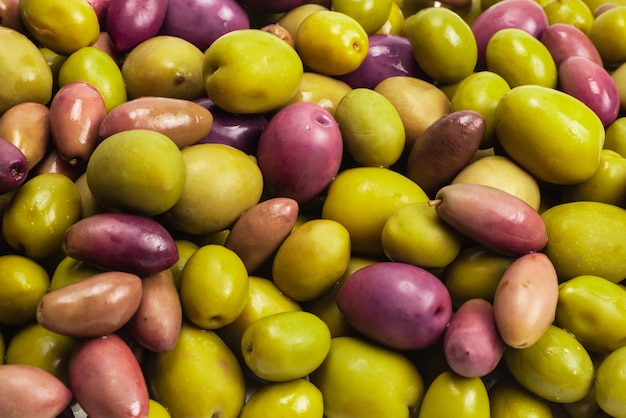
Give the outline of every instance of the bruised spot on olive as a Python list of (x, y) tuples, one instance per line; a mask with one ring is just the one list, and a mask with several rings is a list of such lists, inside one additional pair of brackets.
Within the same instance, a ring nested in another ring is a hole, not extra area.
[(179, 73), (176, 73), (174, 80), (174, 85), (178, 86), (179, 85), (183, 84), (186, 80), (186, 78), (183, 74)]
[(324, 114), (320, 114), (315, 117), (315, 121), (321, 125), (324, 126), (331, 126), (333, 122), (330, 117), (329, 115)]
[(16, 181), (20, 181), (24, 177), (26, 172), (21, 165), (15, 164), (17, 165), (12, 166), (11, 169), (11, 175)]

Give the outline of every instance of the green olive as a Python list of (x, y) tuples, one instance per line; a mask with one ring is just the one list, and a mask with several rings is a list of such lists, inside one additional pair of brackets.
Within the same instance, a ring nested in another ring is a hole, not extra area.
[(571, 279), (560, 285), (558, 304), (556, 314), (556, 323), (573, 334), (589, 350), (600, 353), (608, 353), (626, 344), (626, 290), (622, 287), (601, 277), (590, 275), (583, 275)]
[(552, 402), (563, 403), (574, 402), (584, 398), (591, 390), (594, 380), (594, 366), (590, 355), (580, 343), (568, 332), (551, 324), (547, 330), (536, 343), (526, 348), (518, 349), (507, 347), (504, 353), (504, 360), (514, 378), (524, 387), (535, 395)]
[(559, 23), (563, 23), (571, 25), (579, 29), (586, 34), (590, 31), (594, 18), (592, 11), (586, 3), (582, 0), (549, 0), (542, 6), (548, 18), (549, 24)]
[(578, 183), (591, 177), (598, 168), (605, 135), (603, 125), (599, 117), (582, 102), (561, 91), (537, 85), (526, 85), (513, 88), (502, 97), (496, 108), (495, 123), (495, 131), (500, 144), (512, 159), (537, 178), (546, 182), (561, 185)]
[(353, 18), (360, 23), (368, 34), (373, 33), (383, 26), (390, 14), (392, 6), (392, 0), (332, 0), (332, 10), (345, 14)]
[(497, 381), (489, 391), (490, 408), (491, 418), (512, 418), (516, 417), (539, 418), (552, 418), (552, 414), (550, 406), (548, 402), (531, 393), (510, 377)]
[[(606, 128), (605, 140), (604, 144), (604, 148), (614, 151), (626, 158), (626, 117), (619, 117), (612, 123)], [(626, 69), (626, 65), (624, 68)]]
[(598, 367), (596, 381), (596, 400), (603, 411), (612, 416), (622, 416), (626, 408), (626, 376), (624, 372), (626, 369), (626, 347), (622, 347), (614, 351), (604, 358)]
[(74, 182), (65, 175), (57, 173), (46, 173), (35, 176), (22, 185), (14, 195), (5, 212), (2, 221), (2, 231), (6, 240), (12, 248), (31, 258), (40, 259), (59, 253), (62, 249), (65, 230), (81, 217), (80, 195)]
[(497, 32), (492, 36), (487, 44), (485, 55), (487, 64), (487, 69), (502, 76), (512, 88), (521, 85), (537, 85), (556, 89), (558, 80), (556, 63), (546, 46), (539, 40), (527, 32), (517, 28), (507, 28)]
[(463, 304), (467, 300), (475, 298), (482, 298), (492, 302), (497, 287), (504, 272), (513, 261), (513, 258), (497, 254), (480, 246), (475, 246), (463, 250), (444, 270), (442, 277), (450, 293), (454, 307), (457, 308)]
[(489, 416), (489, 402), (488, 393), (485, 386), (479, 377), (471, 378), (463, 377), (450, 371), (446, 371), (437, 376), (427, 389), (424, 395), (418, 418), (427, 418), (439, 416), (454, 416), (460, 418), (481, 417), (485, 417)]
[(477, 62), (478, 52), (477, 42), (470, 27), (459, 15), (447, 8), (430, 7), (419, 11), (411, 23), (409, 40), (410, 39), (414, 57), (419, 65), (426, 74), (438, 82), (449, 84), (459, 82), (473, 72)]
[(485, 119), (485, 131), (481, 148), (488, 148), (494, 145), (497, 141), (494, 130), (495, 114), (496, 107), (501, 97), (511, 88), (503, 77), (491, 71), (480, 71), (472, 74), (462, 80), (458, 85), (451, 97), (450, 106), (450, 111), (467, 110), (473, 110), (481, 114)]
[(0, 26), (0, 67), (3, 80), (3, 87), (0, 91), (0, 115), (15, 105), (25, 102), (33, 102), (41, 104), (46, 104), (52, 96), (53, 82), (53, 73), (42, 53), (30, 39), (20, 32), (6, 27)]

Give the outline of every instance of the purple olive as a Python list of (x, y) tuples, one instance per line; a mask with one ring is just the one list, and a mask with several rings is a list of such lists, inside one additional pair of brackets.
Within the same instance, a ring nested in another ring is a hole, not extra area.
[(298, 102), (286, 106), (270, 119), (259, 140), (257, 151), (257, 161), (262, 173), (266, 187), (271, 194), (278, 197), (289, 197), (300, 203), (305, 203), (313, 200), (328, 186), (339, 170), (343, 151), (343, 143), (338, 124), (330, 112), (318, 105), (308, 102)]
[(351, 274), (341, 286), (336, 296), (337, 307), (344, 314), (349, 324), (362, 334), (392, 349), (406, 350), (425, 348), (437, 342), (444, 334), (452, 315), (451, 297), (443, 282), (426, 270), (413, 265), (397, 262), (378, 262), (362, 268)]
[(97, 17), (101, 27), (101, 31), (106, 31), (106, 27), (108, 8), (111, 0), (86, 0), (92, 7), (96, 13)]
[(408, 38), (399, 35), (379, 34), (373, 34), (369, 36), (369, 47), (368, 52), (363, 62), (357, 69), (350, 73), (337, 77), (339, 80), (343, 81), (353, 88), (365, 88), (374, 89), (378, 83), (389, 77), (396, 76), (407, 76), (419, 78), (424, 78), (424, 74), (417, 63), (414, 57), (410, 41)]
[(203, 51), (211, 45), (215, 39), (228, 32), (238, 29), (246, 29), (250, 28), (249, 18), (243, 6), (236, 0), (169, 0), (167, 11), (161, 30), (161, 34), (175, 36), (185, 39)]
[(28, 172), (28, 163), (26, 157), (20, 149), (12, 143), (5, 139), (0, 138), (0, 194), (4, 194), (13, 190), (20, 186), (26, 179)]
[(210, 111), (213, 116), (213, 122), (209, 133), (197, 142), (200, 143), (219, 143), (228, 145), (241, 150), (250, 155), (256, 155), (257, 146), (260, 136), (269, 120), (262, 114), (234, 114), (226, 111), (218, 107), (212, 100), (206, 98), (195, 101)]
[(168, 0), (110, 0), (107, 13), (106, 23), (107, 31), (114, 47), (118, 51), (123, 52), (128, 51), (142, 42), (158, 34), (167, 10)]
[(66, 255), (105, 270), (123, 271), (141, 276), (148, 276), (169, 268), (178, 260), (179, 254), (175, 241), (168, 231), (157, 221), (147, 216), (123, 213), (110, 213), (106, 212), (86, 217), (71, 225), (66, 231), (63, 244), (63, 249)]

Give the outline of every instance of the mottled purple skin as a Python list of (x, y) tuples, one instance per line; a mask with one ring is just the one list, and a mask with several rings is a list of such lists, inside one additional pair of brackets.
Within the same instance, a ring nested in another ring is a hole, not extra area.
[(542, 34), (540, 39), (549, 51), (557, 67), (567, 58), (571, 56), (582, 56), (590, 59), (600, 65), (603, 65), (601, 57), (597, 49), (586, 34), (576, 27), (568, 24), (560, 23), (556, 23), (547, 27)]
[(494, 370), (502, 358), (505, 347), (504, 343), (498, 332), (491, 303), (483, 299), (471, 299), (462, 304), (451, 319), (444, 335), (444, 353), (448, 364), (453, 371), (462, 376), (471, 378), (485, 376)]
[(5, 139), (0, 138), (0, 194), (4, 194), (13, 190), (20, 186), (26, 179), (28, 172), (28, 162), (22, 151), (12, 143)]
[(107, 31), (114, 47), (117, 51), (124, 52), (128, 51), (142, 42), (158, 34), (165, 17), (167, 10), (168, 0), (110, 0), (107, 13), (106, 22)]
[(151, 218), (139, 215), (123, 213), (100, 213), (80, 220), (67, 229), (63, 244), (63, 249), (66, 255), (85, 262), (102, 269), (132, 273), (142, 277), (154, 274), (171, 267), (180, 257), (175, 241), (168, 231), (160, 224)]
[(247, 8), (252, 11), (257, 11), (269, 13), (278, 13), (290, 11), (294, 8), (306, 3), (305, 0), (240, 0), (240, 3), (244, 5)]
[(337, 293), (336, 302), (339, 309), (354, 328), (364, 335), (390, 348), (401, 350), (410, 350), (424, 348), (432, 345), (442, 337), (452, 315), (451, 297), (445, 285), (433, 274), (417, 266), (398, 262), (379, 262), (360, 269), (347, 278)]
[(169, 0), (166, 15), (161, 30), (161, 34), (175, 36), (185, 39), (203, 51), (211, 45), (215, 39), (228, 32), (238, 29), (246, 29), (250, 28), (249, 18), (243, 6), (237, 0)]
[(494, 4), (484, 11), (472, 22), (471, 27), (477, 42), (478, 50), (478, 55), (477, 70), (486, 69), (486, 64), (485, 53), (488, 42), (493, 34), (501, 29), (510, 28), (522, 29), (536, 38), (540, 39), (544, 30), (548, 27), (549, 22), (546, 14), (541, 5), (533, 0), (503, 0)]
[(584, 103), (597, 114), (605, 127), (612, 123), (617, 118), (620, 108), (620, 99), (619, 92), (614, 80), (604, 67), (585, 57), (579, 56), (573, 56), (564, 60), (558, 68), (558, 73), (561, 90), (578, 99)]
[(212, 100), (206, 98), (195, 101), (210, 111), (213, 116), (213, 123), (208, 134), (197, 143), (219, 143), (228, 145), (241, 150), (250, 155), (256, 155), (258, 141), (269, 120), (263, 114), (234, 114), (226, 111), (218, 107)]
[(259, 140), (257, 151), (257, 160), (267, 189), (273, 196), (292, 198), (301, 204), (311, 201), (322, 193), (337, 174), (341, 164), (343, 151), (343, 142), (338, 125), (330, 112), (320, 106), (309, 102), (299, 102), (286, 106), (270, 119)]
[(336, 77), (340, 80), (343, 81), (353, 88), (366, 88), (373, 89), (383, 80), (389, 77), (398, 76), (409, 76), (419, 78), (424, 78), (424, 74), (417, 63), (414, 57), (409, 39), (405, 37), (397, 35), (379, 34), (369, 35), (369, 47), (367, 55), (361, 65), (355, 71)]

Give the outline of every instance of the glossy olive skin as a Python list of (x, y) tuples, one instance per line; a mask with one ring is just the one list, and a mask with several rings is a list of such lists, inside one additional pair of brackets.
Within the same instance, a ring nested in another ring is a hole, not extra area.
[(37, 311), (37, 320), (41, 325), (50, 330), (68, 336), (80, 338), (101, 337), (117, 331), (132, 317), (141, 302), (142, 290), (141, 279), (134, 274), (112, 271), (97, 274), (70, 284), (54, 291), (49, 292), (41, 299)]
[[(501, 98), (496, 108), (495, 131), (504, 150), (512, 159), (540, 180), (555, 184), (572, 184), (581, 182), (590, 177), (599, 167), (599, 157), (605, 135), (602, 122), (592, 110), (577, 99), (563, 92), (546, 87), (526, 85), (513, 88)], [(560, 153), (560, 159), (553, 158), (556, 152)]]
[(368, 35), (369, 42), (369, 46), (367, 54), (364, 60), (358, 68), (350, 73), (336, 77), (345, 82), (353, 88), (365, 87), (364, 88), (374, 89), (379, 82), (388, 77), (395, 76), (407, 76), (423, 78), (424, 74), (415, 60), (409, 39), (399, 35), (375, 34)]
[(183, 319), (182, 307), (172, 272), (169, 268), (158, 273), (142, 278), (141, 300), (133, 315), (127, 323), (126, 327), (130, 335), (140, 344), (153, 352), (166, 352), (172, 350), (178, 339)]
[(28, 172), (28, 162), (22, 151), (10, 142), (4, 139), (0, 138), (0, 194), (3, 194), (13, 190), (20, 186), (26, 179)]
[(626, 7), (620, 6), (608, 10), (600, 14), (592, 23), (588, 36), (597, 49), (602, 59), (605, 66), (610, 69), (617, 67), (626, 60), (626, 49), (623, 44), (617, 41), (623, 37), (626, 32)]
[(451, 369), (462, 376), (469, 377), (482, 377), (493, 371), (501, 360), (505, 348), (505, 344), (499, 334), (496, 326), (492, 304), (483, 299), (471, 299), (464, 303), (453, 315), (444, 334), (444, 351), (447, 362)]
[(541, 252), (522, 255), (515, 260), (503, 274), (495, 292), (493, 304), (495, 322), (501, 337), (509, 347), (522, 348), (531, 346), (538, 341), (546, 330), (554, 321), (558, 298), (558, 279), (556, 271), (549, 258)]
[(477, 112), (469, 110), (460, 110), (452, 112), (436, 121), (420, 135), (410, 150), (407, 163), (407, 176), (418, 184), (429, 195), (434, 196), (439, 189), (449, 183), (463, 167), (467, 165), (476, 152), (480, 147), (484, 137), (486, 126), (486, 119)]
[(186, 323), (182, 326), (179, 339), (174, 349), (166, 353), (149, 353), (146, 365), (146, 377), (150, 390), (156, 400), (167, 408), (173, 416), (231, 416), (237, 416), (244, 403), (246, 392), (244, 376), (240, 364), (228, 346), (213, 332), (200, 329)]
[(626, 399), (624, 396), (624, 388), (626, 383), (622, 373), (623, 368), (626, 361), (626, 348), (621, 347), (612, 352), (602, 360), (598, 368), (597, 373), (595, 390), (596, 392), (596, 400), (601, 409), (608, 414), (615, 416), (622, 414), (626, 405)]
[(331, 343), (331, 336), (327, 325), (317, 316), (309, 312), (296, 310), (276, 313), (259, 318), (247, 327), (241, 338), (241, 350), (246, 366), (259, 378), (273, 382), (284, 382), (305, 377), (318, 368), (324, 360), (329, 351)]
[(537, 38), (541, 36), (543, 32), (548, 26), (548, 19), (546, 14), (542, 7), (537, 2), (530, 0), (515, 0), (504, 2), (498, 2), (485, 10), (475, 19), (471, 25), (478, 47), (478, 56), (477, 69), (486, 69), (485, 53), (487, 45), (491, 37), (497, 32), (502, 29), (509, 28), (517, 28), (525, 31)]
[(509, 193), (495, 187), (478, 184), (466, 183), (455, 183), (443, 187), (439, 189), (432, 203), (436, 208), (439, 215), (443, 220), (474, 241), (493, 251), (506, 256), (517, 256), (538, 251), (546, 247), (547, 237), (545, 226), (538, 212), (523, 200)]
[(133, 129), (147, 129), (159, 132), (167, 136), (181, 149), (197, 142), (211, 131), (213, 122), (213, 116), (210, 110), (199, 104), (180, 98), (156, 97), (142, 97), (126, 101), (109, 112), (102, 121), (99, 127), (99, 135), (103, 139), (120, 132)]
[(4, 237), (11, 247), (31, 258), (41, 259), (58, 253), (61, 248), (65, 230), (80, 219), (80, 196), (76, 187), (72, 180), (64, 175), (56, 173), (46, 173), (33, 177), (19, 187), (13, 196), (4, 214), (2, 221), (2, 230)]
[(422, 10), (417, 13), (414, 20), (411, 24), (410, 37), (413, 54), (419, 66), (429, 77), (438, 82), (446, 84), (456, 83), (468, 76), (474, 71), (478, 58), (478, 50), (477, 41), (469, 25), (456, 13), (446, 8), (430, 7)]
[[(3, 69), (5, 88), (0, 93), (0, 114), (4, 113), (12, 107), (20, 103), (31, 102), (44, 105), (48, 102), (52, 95), (53, 85), (53, 77), (52, 72), (43, 56), (29, 38), (16, 30), (0, 26), (0, 40), (4, 46), (0, 51), (0, 58), (3, 65)], [(24, 63), (18, 66), (10, 64), (16, 62)]]
[(43, 159), (50, 147), (50, 115), (49, 107), (37, 102), (28, 101), (13, 106), (0, 116), (0, 137), (10, 142), (18, 148), (25, 156), (28, 163), (29, 170), (31, 170)]
[[(78, 340), (72, 337), (56, 333), (47, 329), (37, 322), (33, 322), (20, 328), (12, 337), (6, 348), (6, 354), (5, 363), (10, 364), (26, 364), (38, 367), (50, 373), (64, 383), (68, 385), (68, 372), (67, 367), (71, 353)], [(3, 352), (0, 355), (4, 358)]]
[(274, 196), (290, 197), (301, 203), (309, 202), (319, 195), (328, 185), (339, 171), (343, 148), (342, 136), (337, 122), (331, 114), (320, 106), (305, 102), (290, 104), (280, 110), (269, 122), (260, 137), (256, 156), (267, 190)]
[(114, 48), (118, 51), (128, 51), (143, 41), (157, 35), (166, 15), (168, 0), (160, 0), (142, 1), (110, 0), (107, 10), (106, 27)]
[(390, 167), (396, 163), (402, 155), (405, 148), (406, 137), (404, 125), (400, 116), (393, 104), (381, 94), (373, 90), (365, 88), (356, 88), (346, 93), (337, 105), (334, 116), (339, 126), (343, 142), (347, 153), (362, 166)]
[(548, 49), (540, 40), (528, 33), (518, 28), (507, 28), (499, 31), (490, 38), (485, 51), (485, 56), (488, 70), (501, 75), (507, 82), (511, 88), (522, 85), (538, 85), (556, 89), (558, 77), (556, 65)]
[(244, 263), (248, 272), (254, 272), (277, 251), (280, 245), (291, 232), (295, 226), (299, 210), (299, 204), (292, 198), (278, 197), (263, 201), (249, 209), (234, 223), (223, 246), (234, 251)]
[(423, 348), (433, 344), (442, 336), (452, 315), (450, 295), (445, 287), (436, 277), (424, 269), (408, 264), (396, 262), (380, 262), (363, 268), (355, 272), (345, 280), (336, 297), (338, 307), (344, 314), (349, 323), (362, 333), (388, 347), (401, 350)]
[(611, 124), (617, 117), (620, 110), (620, 98), (617, 86), (610, 74), (603, 66), (585, 57), (573, 56), (564, 60), (560, 65), (558, 70), (561, 89), (565, 92), (579, 99), (593, 110), (601, 120), (604, 126)]
[(442, 278), (451, 295), (455, 310), (466, 301), (475, 298), (481, 298), (493, 303), (493, 298), (499, 282), (503, 273), (511, 264), (515, 258), (501, 255), (493, 252), (481, 246), (473, 246), (463, 250), (456, 259), (445, 268), (442, 274)]
[(556, 324), (572, 333), (589, 351), (606, 354), (626, 345), (626, 336), (623, 325), (626, 321), (626, 313), (624, 309), (626, 298), (626, 291), (621, 286), (599, 276), (587, 275), (581, 275), (573, 278), (561, 284), (559, 290), (559, 301), (556, 312)]
[(436, 416), (442, 413), (446, 416), (469, 417), (489, 417), (489, 401), (487, 389), (481, 379), (477, 377), (469, 378), (463, 377), (451, 371), (447, 370), (438, 375), (426, 390), (419, 413), (418, 418), (426, 418)]
[(115, 270), (124, 271), (142, 276), (154, 274), (170, 267), (178, 260), (178, 251), (174, 240), (168, 231), (156, 221), (148, 217), (124, 213), (101, 213), (80, 220), (67, 229), (64, 239), (63, 248), (66, 255), (89, 263), (106, 270)]
[(55, 147), (61, 158), (71, 165), (85, 165), (100, 140), (99, 133), (99, 128), (106, 115), (106, 106), (103, 98), (99, 91), (89, 83), (76, 81), (65, 85), (56, 92), (50, 104), (50, 132)]
[(623, 246), (615, 244), (622, 241), (623, 235), (626, 231), (626, 210), (616, 206), (600, 202), (578, 201), (553, 206), (542, 213), (548, 234), (548, 243), (545, 248), (545, 252), (554, 264), (561, 282), (583, 274), (590, 274), (599, 276), (616, 283), (620, 282), (626, 274), (626, 270), (620, 260), (625, 256)]
[(521, 349), (507, 348), (504, 353), (504, 359), (510, 372), (520, 384), (533, 393), (549, 401), (564, 403), (575, 402), (585, 397), (591, 389), (594, 381), (594, 368), (591, 357), (583, 347), (572, 335), (558, 327), (551, 325), (534, 345)]

